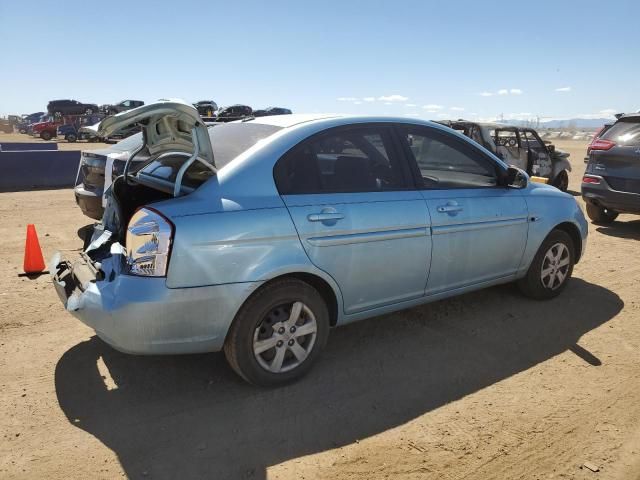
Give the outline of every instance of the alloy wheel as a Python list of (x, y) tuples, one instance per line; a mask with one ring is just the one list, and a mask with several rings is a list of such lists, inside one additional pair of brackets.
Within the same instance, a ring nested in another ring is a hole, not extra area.
[(551, 290), (555, 290), (563, 284), (567, 276), (568, 271), (570, 267), (570, 253), (568, 248), (562, 243), (556, 243), (549, 248), (544, 257), (541, 272), (541, 280), (543, 285)]
[(302, 302), (298, 301), (288, 305), (281, 305), (271, 310), (257, 326), (254, 332), (253, 341), (253, 352), (256, 360), (261, 367), (272, 373), (283, 373), (294, 369), (303, 363), (312, 351), (316, 341), (317, 333), (317, 324), (315, 316), (309, 307)]

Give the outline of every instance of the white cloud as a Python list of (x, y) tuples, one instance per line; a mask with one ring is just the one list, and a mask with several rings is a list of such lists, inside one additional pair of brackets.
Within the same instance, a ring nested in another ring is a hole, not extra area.
[(406, 113), (402, 115), (405, 115), (403, 116), (412, 117), (418, 117), (421, 115), (418, 113)]
[(363, 103), (360, 101), (356, 101), (352, 103), (356, 104), (354, 105), (359, 105)]
[(523, 93), (521, 89), (513, 88), (511, 89), (510, 89), (509, 93), (513, 95), (521, 95)]
[(409, 103), (405, 104), (405, 107), (416, 107), (417, 105), (412, 103)]
[(447, 118), (449, 115), (445, 113), (438, 113), (437, 116), (439, 118)]
[(508, 89), (501, 89), (499, 90), (498, 90), (497, 94), (500, 95), (508, 95), (509, 93)]
[(496, 92), (494, 92), (484, 91), (480, 93), (480, 96), (486, 97), (490, 97), (496, 95), (502, 96), (511, 95), (520, 95), (524, 92), (522, 90), (517, 88), (513, 88), (509, 89), (503, 88), (504, 89), (500, 89)]
[(375, 97), (364, 97), (362, 100), (366, 102), (374, 102), (376, 100)]
[(429, 111), (433, 111), (442, 110), (444, 107), (442, 105), (432, 104), (426, 104), (428, 105), (423, 105), (423, 107), (422, 108)]
[(606, 109), (599, 111), (600, 114), (609, 115), (613, 115), (616, 113), (618, 113), (618, 110), (614, 109)]
[(492, 92), (484, 91), (480, 93), (480, 96), (486, 97), (490, 97), (494, 95)]
[(409, 99), (408, 97), (396, 94), (392, 94), (392, 95), (378, 97), (378, 100), (385, 102), (404, 102), (408, 100)]
[(450, 110), (453, 111), (462, 111), (466, 110), (462, 107), (452, 106), (454, 107), (450, 107)]
[(384, 105), (393, 105), (393, 103), (391, 102), (385, 102)]
[(557, 88), (554, 90), (557, 92), (569, 92), (573, 89), (572, 88), (571, 86), (565, 86), (567, 87), (563, 87)]
[(351, 102), (359, 100), (355, 97), (339, 97), (338, 96), (337, 101), (346, 102)]

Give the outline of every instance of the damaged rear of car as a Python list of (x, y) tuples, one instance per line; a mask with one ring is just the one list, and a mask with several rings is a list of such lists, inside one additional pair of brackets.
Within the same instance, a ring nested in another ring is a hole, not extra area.
[[(137, 354), (186, 353), (219, 350), (228, 326), (239, 305), (252, 291), (245, 285), (223, 285), (209, 286), (191, 285), (186, 278), (177, 282), (193, 288), (171, 288), (167, 279), (171, 254), (181, 242), (176, 236), (176, 221), (169, 212), (178, 203), (206, 204), (208, 199), (203, 195), (194, 200), (192, 194), (205, 183), (215, 177), (217, 171), (209, 131), (193, 106), (179, 101), (164, 101), (123, 112), (101, 122), (99, 135), (107, 136), (133, 123), (142, 127), (143, 141), (125, 162), (123, 174), (117, 178), (105, 193), (106, 206), (102, 221), (95, 225), (87, 248), (75, 259), (64, 259), (57, 253), (49, 264), (56, 290), (67, 310), (96, 331), (97, 335), (118, 350)], [(267, 128), (250, 136), (237, 145), (237, 149), (247, 148), (274, 130)], [(238, 151), (221, 143), (220, 156), (223, 164), (233, 158)], [(208, 312), (216, 311), (223, 320), (218, 324), (210, 322)], [(180, 320), (186, 316), (197, 319), (186, 325)], [(192, 266), (197, 259), (183, 259), (181, 263)], [(132, 161), (136, 163), (136, 173), (130, 173)], [(238, 125), (228, 125), (233, 130)]]

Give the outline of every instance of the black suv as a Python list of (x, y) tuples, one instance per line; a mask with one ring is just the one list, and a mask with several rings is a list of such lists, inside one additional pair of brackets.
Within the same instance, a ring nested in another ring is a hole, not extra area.
[(47, 110), (49, 114), (60, 116), (65, 115), (74, 115), (98, 113), (99, 109), (96, 104), (87, 104), (79, 102), (75, 100), (53, 100), (48, 103)]
[(144, 105), (144, 102), (140, 100), (131, 100), (127, 99), (129, 100), (124, 100), (115, 104), (107, 105), (103, 105), (101, 108), (106, 115), (112, 115), (135, 108), (139, 107)]
[(218, 112), (216, 120), (220, 122), (229, 122), (246, 118), (252, 116), (252, 108), (248, 106), (244, 105), (232, 105), (222, 109)]
[(614, 221), (620, 213), (629, 213), (640, 214), (640, 113), (621, 115), (615, 123), (592, 141), (587, 150), (588, 162), (582, 182), (582, 195), (586, 203), (587, 214), (594, 223), (606, 224)]
[(276, 115), (281, 115), (292, 114), (292, 111), (290, 109), (279, 107), (269, 107), (265, 109), (253, 111), (253, 116), (258, 117)]

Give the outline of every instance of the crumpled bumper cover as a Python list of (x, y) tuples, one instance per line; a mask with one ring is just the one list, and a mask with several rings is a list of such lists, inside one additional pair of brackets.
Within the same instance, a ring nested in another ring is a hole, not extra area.
[(57, 253), (50, 264), (54, 286), (65, 308), (78, 319), (96, 331), (99, 337), (116, 349), (127, 353), (142, 354), (172, 354), (209, 352), (221, 350), (229, 327), (237, 311), (247, 298), (262, 282), (256, 282), (173, 289), (166, 287), (166, 278), (142, 277), (123, 274), (120, 270), (121, 258), (117, 254), (96, 264), (84, 253), (75, 261), (62, 260)]

